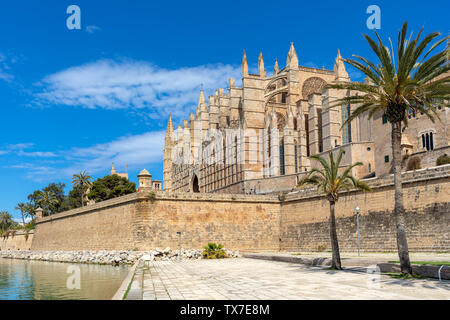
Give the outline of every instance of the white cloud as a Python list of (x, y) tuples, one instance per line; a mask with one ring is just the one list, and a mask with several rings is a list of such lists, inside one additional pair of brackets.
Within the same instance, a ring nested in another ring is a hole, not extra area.
[(32, 143), (20, 143), (18, 144), (9, 144), (0, 149), (0, 155), (8, 154), (13, 153), (18, 154), (22, 153), (22, 155), (26, 155), (26, 153), (22, 150), (31, 148), (35, 145)]
[(17, 59), (18, 58), (12, 58), (12, 59), (1, 53), (0, 54), (0, 80), (3, 80), (7, 82), (13, 81), (14, 77), (10, 72), (9, 70), (11, 69), (10, 64), (16, 63)]
[(240, 77), (240, 68), (221, 64), (182, 68), (170, 70), (157, 67), (146, 62), (130, 61), (99, 60), (95, 62), (67, 69), (45, 77), (40, 83), (42, 89), (36, 95), (40, 104), (53, 104), (84, 107), (86, 108), (123, 109), (133, 110), (138, 109), (144, 109), (156, 118), (166, 118), (168, 113), (172, 112), (175, 116), (185, 116), (197, 102), (199, 94), (200, 85), (203, 84), (206, 92), (212, 94), (215, 89), (227, 86), (227, 82), (230, 77), (237, 79)]
[(90, 26), (86, 26), (85, 31), (86, 29), (86, 32), (93, 34), (95, 32), (101, 30), (101, 28), (97, 26), (93, 25), (88, 25)]
[(165, 131), (157, 131), (137, 135), (122, 137), (107, 143), (99, 144), (84, 148), (73, 148), (65, 151), (43, 152), (41, 156), (56, 157), (61, 161), (44, 161), (37, 160), (32, 163), (21, 163), (10, 166), (12, 168), (24, 170), (28, 178), (38, 181), (53, 179), (66, 179), (71, 178), (74, 173), (85, 170), (92, 174), (101, 173), (107, 171), (110, 167), (112, 162), (123, 165), (127, 164), (130, 169), (141, 169), (145, 166), (161, 162)]

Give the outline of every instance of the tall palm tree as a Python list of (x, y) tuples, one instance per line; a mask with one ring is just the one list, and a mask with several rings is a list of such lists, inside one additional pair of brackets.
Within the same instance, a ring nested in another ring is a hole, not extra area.
[(88, 190), (92, 185), (92, 177), (88, 175), (87, 171), (83, 171), (78, 174), (74, 174), (72, 180), (73, 187), (79, 187), (81, 190), (81, 203), (83, 207), (84, 205), (84, 198)]
[[(396, 222), (397, 238), (397, 244), (402, 273), (412, 273), (406, 236), (405, 211), (403, 201), (401, 169), (401, 149), (402, 129), (408, 126), (407, 111), (424, 113), (433, 123), (438, 118), (437, 109), (439, 105), (448, 107), (450, 95), (450, 77), (442, 77), (443, 74), (450, 70), (448, 59), (449, 51), (448, 47), (436, 53), (435, 49), (448, 42), (449, 36), (439, 40), (440, 32), (431, 33), (420, 40), (423, 28), (414, 39), (410, 36), (407, 41), (407, 22), (405, 22), (398, 34), (397, 54), (395, 55), (391, 39), (389, 39), (390, 49), (382, 43), (380, 36), (375, 31), (376, 39), (374, 40), (367, 35), (363, 35), (380, 62), (374, 63), (363, 57), (354, 55), (356, 59), (344, 59), (345, 62), (356, 68), (368, 77), (368, 83), (339, 83), (328, 86), (335, 89), (352, 90), (351, 95), (336, 101), (331, 107), (342, 105), (353, 105), (357, 106), (345, 123), (349, 123), (363, 113), (367, 113), (370, 119), (375, 114), (383, 114), (391, 124), (391, 135), (395, 196), (394, 214)], [(431, 45), (431, 41), (437, 40)]]
[(24, 229), (25, 227), (25, 217), (27, 210), (27, 204), (22, 202), (19, 202), (15, 208), (15, 210), (19, 210), (21, 214), (23, 225)]
[(28, 217), (32, 219), (32, 220), (35, 219), (35, 209), (34, 205), (30, 202), (26, 202), (28, 203), (25, 203), (25, 217)]
[(348, 166), (340, 175), (339, 170), (340, 163), (342, 159), (344, 151), (341, 148), (335, 162), (333, 152), (329, 151), (329, 161), (318, 155), (311, 156), (310, 159), (320, 162), (322, 169), (313, 168), (309, 174), (299, 181), (297, 187), (301, 187), (308, 184), (317, 185), (317, 191), (323, 193), (329, 202), (330, 206), (330, 235), (332, 251), (332, 269), (342, 269), (341, 265), (338, 241), (336, 229), (335, 210), (335, 205), (339, 198), (339, 193), (344, 190), (357, 189), (365, 191), (371, 191), (371, 188), (365, 183), (353, 177), (351, 174), (352, 169), (357, 166), (362, 166), (361, 161)]
[(39, 206), (43, 209), (44, 213), (44, 215), (49, 215), (53, 213), (55, 207), (59, 202), (58, 198), (57, 198), (55, 193), (47, 190), (48, 191), (43, 191), (41, 197), (38, 201)]

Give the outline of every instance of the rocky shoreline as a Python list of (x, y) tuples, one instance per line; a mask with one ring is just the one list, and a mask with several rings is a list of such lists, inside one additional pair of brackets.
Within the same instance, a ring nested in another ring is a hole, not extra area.
[[(97, 251), (88, 250), (68, 251), (45, 251), (17, 250), (0, 251), (0, 257), (4, 258), (15, 259), (34, 260), (54, 262), (85, 263), (98, 264), (110, 264), (114, 265), (125, 264), (132, 264), (141, 258), (145, 261), (159, 261), (182, 260), (203, 259), (202, 254), (203, 250), (195, 249), (182, 249), (180, 259), (179, 257), (179, 249), (173, 250), (169, 247), (162, 249), (156, 248), (155, 250), (143, 251), (134, 251), (130, 250), (112, 251), (103, 250)], [(241, 257), (240, 252), (224, 249), (228, 258), (234, 258)]]

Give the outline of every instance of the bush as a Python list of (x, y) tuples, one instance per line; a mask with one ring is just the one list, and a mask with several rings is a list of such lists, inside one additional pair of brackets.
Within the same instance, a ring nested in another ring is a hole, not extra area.
[(419, 157), (414, 156), (409, 159), (407, 166), (407, 171), (414, 170), (422, 169), (421, 168), (421, 161)]
[(450, 164), (450, 157), (446, 154), (439, 156), (436, 162), (437, 167), (438, 166), (448, 164)]
[(317, 251), (320, 252), (322, 252), (326, 250), (326, 247), (324, 245), (320, 245), (317, 247)]
[(223, 251), (223, 247), (221, 244), (217, 245), (214, 243), (208, 243), (208, 245), (204, 247), (204, 250), (202, 254), (203, 257), (208, 259), (225, 258), (226, 258), (226, 253), (224, 249)]

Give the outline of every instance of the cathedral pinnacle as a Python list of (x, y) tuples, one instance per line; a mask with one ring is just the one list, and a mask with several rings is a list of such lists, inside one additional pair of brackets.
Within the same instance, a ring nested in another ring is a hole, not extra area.
[(273, 76), (274, 75), (278, 74), (279, 70), (279, 68), (278, 63), (276, 58), (275, 61), (273, 72)]
[(258, 73), (261, 77), (265, 77), (266, 75), (264, 67), (264, 60), (262, 52), (260, 52), (258, 60)]
[(294, 68), (298, 68), (298, 57), (292, 41), (290, 47), (286, 62), (286, 65), (289, 69)]
[(335, 61), (334, 67), (335, 79), (337, 81), (349, 81), (350, 79), (347, 72), (346, 71), (344, 63), (344, 61), (341, 56), (340, 51), (338, 48), (338, 53), (336, 58)]
[(242, 76), (244, 76), (248, 75), (248, 63), (246, 53), (246, 51), (244, 50), (242, 62)]

